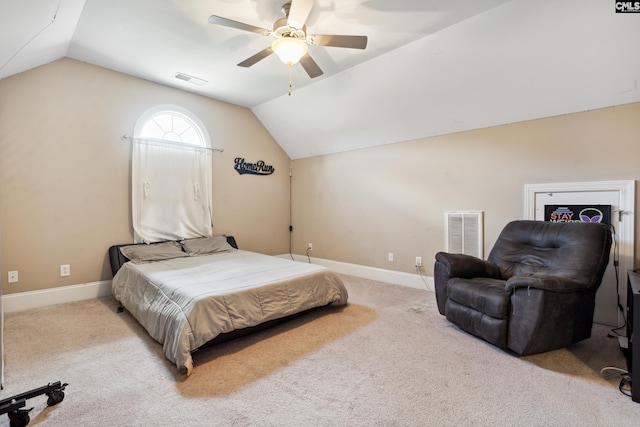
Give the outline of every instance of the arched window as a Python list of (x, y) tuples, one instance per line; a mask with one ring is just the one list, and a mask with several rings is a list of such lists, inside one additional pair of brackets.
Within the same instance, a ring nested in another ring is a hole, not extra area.
[(133, 225), (136, 242), (152, 242), (212, 236), (212, 170), (211, 151), (203, 148), (210, 148), (210, 141), (206, 129), (197, 117), (185, 109), (175, 106), (157, 106), (144, 113), (137, 122), (134, 132), (132, 155), (132, 203)]
[(205, 127), (198, 118), (187, 110), (177, 106), (167, 105), (153, 107), (147, 111), (138, 119), (134, 133), (134, 137), (138, 138), (154, 140), (161, 140), (203, 147), (210, 147), (210, 139)]

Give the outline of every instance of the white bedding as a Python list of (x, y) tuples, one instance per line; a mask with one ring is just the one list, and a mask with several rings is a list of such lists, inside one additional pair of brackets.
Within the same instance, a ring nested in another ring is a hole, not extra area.
[(165, 356), (176, 364), (181, 373), (190, 374), (193, 368), (192, 352), (222, 333), (253, 326), (312, 308), (330, 304), (343, 305), (347, 303), (348, 293), (340, 278), (325, 267), (241, 250), (236, 250), (214, 254), (137, 264), (127, 261), (113, 278), (113, 295), (138, 320), (154, 339), (163, 344)]

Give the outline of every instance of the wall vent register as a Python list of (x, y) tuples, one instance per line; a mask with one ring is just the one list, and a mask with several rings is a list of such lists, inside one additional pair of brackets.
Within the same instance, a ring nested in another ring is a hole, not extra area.
[(446, 252), (466, 254), (479, 258), (483, 258), (483, 211), (445, 211), (445, 226)]

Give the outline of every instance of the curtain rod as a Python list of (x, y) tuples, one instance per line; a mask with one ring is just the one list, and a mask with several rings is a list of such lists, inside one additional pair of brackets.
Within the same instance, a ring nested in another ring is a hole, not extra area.
[(154, 142), (166, 144), (179, 146), (185, 148), (202, 149), (206, 150), (223, 152), (225, 150), (222, 148), (218, 148), (204, 147), (187, 144), (167, 140), (148, 138), (139, 138), (124, 134), (122, 138), (128, 140), (132, 141), (137, 140), (150, 142)]

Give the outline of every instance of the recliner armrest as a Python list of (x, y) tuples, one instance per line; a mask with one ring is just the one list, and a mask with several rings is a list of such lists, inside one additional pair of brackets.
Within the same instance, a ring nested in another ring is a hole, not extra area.
[(504, 288), (509, 292), (518, 288), (533, 288), (551, 292), (564, 293), (568, 293), (585, 290), (589, 287), (584, 284), (565, 277), (553, 276), (532, 275), (528, 276), (514, 276), (508, 279)]
[(450, 277), (469, 278), (478, 277), (497, 278), (501, 278), (500, 268), (497, 265), (473, 256), (462, 254), (455, 254), (443, 252), (438, 252), (435, 256), (436, 262), (442, 263), (447, 269)]

